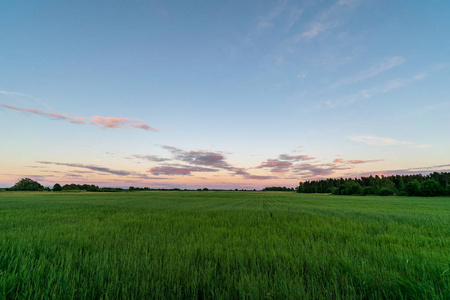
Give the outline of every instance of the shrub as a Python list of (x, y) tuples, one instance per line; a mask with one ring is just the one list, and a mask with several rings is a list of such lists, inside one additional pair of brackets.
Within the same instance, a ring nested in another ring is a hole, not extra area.
[(376, 190), (375, 188), (371, 186), (366, 186), (368, 187), (364, 187), (362, 190), (362, 195), (376, 194)]
[(8, 190), (15, 191), (34, 191), (43, 190), (44, 188), (41, 184), (29, 178), (24, 178), (19, 181), (12, 187)]
[(331, 190), (331, 194), (336, 195), (340, 195), (340, 193), (339, 188), (335, 187), (334, 186)]
[(392, 195), (394, 194), (394, 190), (393, 190), (389, 188), (384, 188), (380, 189), (380, 190), (378, 194), (381, 196), (387, 196)]
[(362, 192), (362, 188), (360, 184), (356, 182), (351, 182), (347, 183), (347, 193), (348, 195), (352, 195), (361, 194)]
[(421, 187), (421, 185), (417, 179), (416, 179), (411, 182), (407, 183), (405, 187), (405, 192), (406, 192), (408, 196), (416, 196), (420, 195)]
[(442, 194), (442, 189), (439, 183), (432, 179), (426, 179), (422, 184), (421, 191), (421, 195), (424, 196), (429, 197), (434, 196), (438, 196)]
[(406, 191), (402, 190), (398, 192), (397, 195), (400, 196), (407, 196), (407, 195)]

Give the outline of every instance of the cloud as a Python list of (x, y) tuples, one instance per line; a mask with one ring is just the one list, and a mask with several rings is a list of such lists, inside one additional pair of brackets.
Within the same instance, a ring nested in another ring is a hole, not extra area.
[(156, 162), (161, 162), (167, 161), (171, 160), (167, 158), (162, 158), (155, 155), (142, 155), (136, 154), (131, 156), (134, 158), (145, 160)]
[(374, 146), (409, 146), (415, 148), (425, 148), (432, 147), (431, 145), (419, 144), (414, 143), (405, 141), (398, 140), (390, 138), (378, 137), (367, 135), (363, 136), (351, 136), (347, 138), (350, 139), (350, 140), (363, 143)]
[(408, 78), (398, 78), (387, 82), (383, 85), (369, 89), (362, 90), (354, 94), (349, 95), (345, 95), (333, 100), (328, 100), (319, 102), (315, 108), (318, 109), (325, 107), (332, 108), (348, 105), (367, 99), (380, 94), (384, 94), (396, 89), (406, 86), (418, 81), (425, 79), (429, 74), (428, 72), (424, 72)]
[(312, 160), (316, 159), (307, 155), (294, 155), (282, 154), (276, 159), (268, 159), (260, 165), (254, 168), (257, 169), (261, 169), (266, 168), (270, 169), (271, 172), (276, 173), (285, 173), (289, 172), (291, 167), (292, 167), (294, 162)]
[(65, 177), (76, 178), (83, 178), (83, 176), (79, 174), (68, 173), (64, 175)]
[(271, 169), (271, 172), (278, 173), (285, 173), (289, 171), (290, 167), (292, 167), (293, 163), (292, 162), (284, 161), (277, 159), (268, 159), (260, 165), (254, 168), (257, 168), (255, 169), (267, 168)]
[(246, 43), (253, 43), (255, 39), (260, 36), (265, 34), (271, 30), (277, 32), (277, 36), (281, 36), (287, 32), (291, 30), (291, 28), (295, 26), (304, 12), (304, 9), (299, 7), (295, 4), (291, 4), (286, 1), (278, 1), (268, 12), (258, 17), (252, 29), (248, 33), (246, 39)]
[(197, 151), (185, 151), (179, 148), (168, 146), (163, 146), (164, 149), (169, 150), (173, 154), (176, 159), (190, 164), (197, 165), (201, 165), (219, 168), (223, 169), (227, 169), (231, 166), (225, 161), (226, 159), (222, 152), (201, 151), (203, 150)]
[(337, 27), (344, 23), (346, 16), (352, 8), (356, 7), (361, 1), (351, 0), (343, 0), (337, 2), (333, 5), (326, 9), (318, 13), (315, 19), (316, 21), (310, 24), (308, 29), (299, 34), (294, 37), (294, 43), (296, 43), (303, 39), (312, 39), (329, 30)]
[(168, 179), (166, 178), (154, 177), (150, 177), (145, 174), (140, 173), (131, 171), (120, 170), (110, 169), (110, 168), (93, 165), (88, 165), (77, 163), (69, 163), (55, 162), (41, 161), (37, 161), (37, 163), (48, 165), (52, 165), (65, 166), (69, 167), (86, 169), (97, 172), (115, 175), (120, 176), (130, 176), (138, 178), (147, 179)]
[(382, 93), (386, 93), (393, 90), (409, 85), (417, 81), (419, 81), (425, 79), (428, 75), (428, 73), (424, 72), (409, 78), (400, 78), (392, 80), (388, 82), (383, 86), (379, 88), (379, 92)]
[(355, 165), (377, 162), (383, 161), (383, 159), (361, 160), (346, 160), (342, 158), (336, 158), (333, 162), (329, 163), (303, 163), (295, 164), (291, 169), (292, 174), (301, 176), (303, 180), (309, 180), (320, 179), (325, 178), (330, 176), (336, 172), (344, 170), (350, 170), (355, 168)]
[(246, 171), (246, 169), (232, 166), (226, 160), (224, 153), (219, 151), (216, 152), (199, 150), (200, 151), (186, 151), (176, 147), (170, 146), (163, 146), (161, 147), (169, 151), (173, 154), (175, 159), (188, 163), (192, 165), (197, 165), (220, 169), (225, 170), (230, 172), (234, 175), (241, 176), (247, 179), (263, 180), (276, 178), (277, 177), (269, 176), (253, 175)]
[(300, 8), (295, 5), (293, 5), (289, 10), (289, 15), (287, 19), (287, 29), (289, 29), (295, 25), (302, 15), (304, 11), (304, 9)]
[(256, 175), (247, 174), (244, 176), (246, 179), (257, 180), (262, 180), (277, 179), (277, 177), (273, 176)]
[(71, 116), (67, 114), (55, 113), (50, 113), (34, 109), (20, 108), (3, 104), (0, 104), (2, 107), (13, 110), (26, 112), (52, 118), (57, 119), (68, 121), (72, 123), (79, 124), (84, 124), (98, 126), (105, 129), (115, 128), (152, 130), (153, 131), (159, 130), (151, 127), (145, 123), (141, 120), (128, 118), (121, 118), (105, 117), (95, 116), (89, 119), (83, 117), (79, 117)]
[(27, 94), (15, 92), (7, 91), (0, 90), (0, 94), (6, 95), (7, 96), (24, 97), (30, 98), (36, 100), (38, 100), (39, 99), (35, 97)]
[(154, 128), (153, 128), (146, 124), (142, 121), (137, 119), (125, 118), (102, 117), (98, 116), (94, 116), (89, 120), (91, 124), (99, 126), (103, 128), (133, 128), (147, 130), (151, 130), (155, 131), (158, 129)]
[(354, 167), (350, 166), (340, 165), (334, 163), (318, 164), (302, 163), (304, 164), (298, 164), (293, 167), (293, 173), (302, 176), (302, 179), (307, 180), (322, 178), (328, 176), (329, 176), (337, 171), (342, 170), (352, 169)]
[(307, 155), (293, 155), (281, 154), (280, 156), (279, 154), (279, 159), (284, 160), (293, 161), (297, 161), (312, 160), (316, 158), (312, 157), (311, 157)]
[(147, 171), (151, 173), (154, 175), (166, 175), (170, 176), (179, 175), (191, 175), (192, 172), (217, 172), (218, 170), (216, 169), (200, 167), (182, 166), (160, 166), (162, 167), (157, 167), (151, 168), (151, 169)]
[(377, 175), (381, 176), (382, 175), (386, 176), (397, 175), (407, 175), (422, 174), (426, 175), (435, 172), (450, 172), (450, 164), (445, 164), (443, 165), (438, 165), (425, 167), (411, 168), (403, 169), (385, 170), (377, 171), (373, 171), (358, 173), (358, 177), (364, 177), (372, 175)]
[(336, 158), (338, 159), (335, 159), (334, 163), (339, 163), (355, 165), (367, 163), (377, 162), (384, 161), (384, 159), (365, 160), (345, 160), (341, 158)]
[(332, 87), (335, 88), (344, 85), (359, 82), (376, 76), (383, 72), (384, 72), (402, 64), (406, 61), (402, 56), (395, 56), (386, 59), (380, 63), (376, 65), (374, 65), (368, 69), (361, 72), (355, 76), (343, 79), (335, 83)]
[(318, 23), (311, 24), (309, 30), (305, 31), (298, 35), (297, 36), (294, 40), (297, 41), (302, 38), (310, 39), (316, 37), (316, 36), (330, 28), (333, 28), (337, 26), (337, 23), (332, 23), (330, 22), (326, 23), (316, 22)]

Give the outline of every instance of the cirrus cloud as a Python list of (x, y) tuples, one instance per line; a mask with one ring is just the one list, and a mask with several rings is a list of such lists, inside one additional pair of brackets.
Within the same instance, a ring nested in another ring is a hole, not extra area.
[[(245, 168), (235, 167), (230, 164), (226, 161), (226, 157), (222, 151), (215, 151), (217, 152), (210, 151), (198, 150), (186, 151), (176, 147), (166, 145), (161, 147), (172, 153), (174, 159), (190, 164), (190, 165), (201, 166), (218, 169), (225, 170), (229, 172), (234, 176), (241, 176), (246, 179), (261, 180), (274, 179), (277, 177), (271, 176), (250, 174)], [(190, 175), (188, 174), (176, 174), (179, 175)]]
[(37, 163), (47, 165), (51, 165), (64, 166), (68, 167), (86, 169), (97, 172), (115, 175), (120, 176), (127, 176), (145, 179), (166, 179), (168, 178), (154, 177), (150, 177), (145, 174), (140, 173), (138, 172), (122, 170), (111, 169), (111, 168), (93, 165), (89, 165), (78, 163), (51, 162), (47, 161), (37, 161)]
[(45, 112), (40, 110), (24, 108), (20, 108), (4, 104), (0, 104), (1, 107), (13, 110), (25, 112), (43, 116), (46, 117), (68, 121), (75, 124), (81, 124), (92, 125), (100, 127), (104, 129), (118, 128), (121, 129), (139, 129), (156, 131), (159, 130), (148, 125), (143, 121), (138, 119), (126, 118), (103, 117), (99, 116), (95, 116), (89, 119), (88, 118), (72, 116), (68, 114), (56, 113)]
[(363, 143), (374, 146), (409, 146), (415, 148), (424, 148), (433, 147), (430, 145), (422, 144), (418, 144), (411, 142), (404, 141), (398, 140), (392, 138), (384, 137), (377, 137), (369, 135), (364, 135), (362, 136), (351, 136), (347, 138), (350, 139), (350, 140)]
[(177, 165), (165, 165), (167, 166), (154, 167), (147, 171), (148, 172), (153, 174), (154, 175), (166, 175), (170, 176), (179, 175), (192, 175), (192, 172), (217, 172), (218, 170), (216, 169), (200, 167), (196, 167)]

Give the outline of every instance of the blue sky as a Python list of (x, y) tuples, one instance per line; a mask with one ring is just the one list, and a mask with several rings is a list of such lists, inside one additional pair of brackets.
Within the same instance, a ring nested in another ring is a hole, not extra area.
[(403, 174), (450, 170), (449, 112), (450, 52), (450, 3), (446, 1), (389, 1), (365, 0), (309, 1), (5, 1), (0, 4), (0, 123), (2, 140), (0, 148), (0, 186), (10, 186), (23, 177), (31, 177), (46, 185), (71, 183), (92, 183), (104, 186), (134, 186), (200, 188), (260, 188), (273, 185), (296, 186), (300, 180), (372, 174)]

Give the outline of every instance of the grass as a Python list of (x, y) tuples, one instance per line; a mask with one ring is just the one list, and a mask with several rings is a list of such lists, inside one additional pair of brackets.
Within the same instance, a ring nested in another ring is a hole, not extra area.
[(268, 192), (202, 192), (81, 193), (13, 192), (0, 193), (0, 298), (44, 299), (48, 298), (107, 299), (130, 298), (169, 298), (322, 299), (450, 299), (450, 198), (374, 197), (339, 196)]

